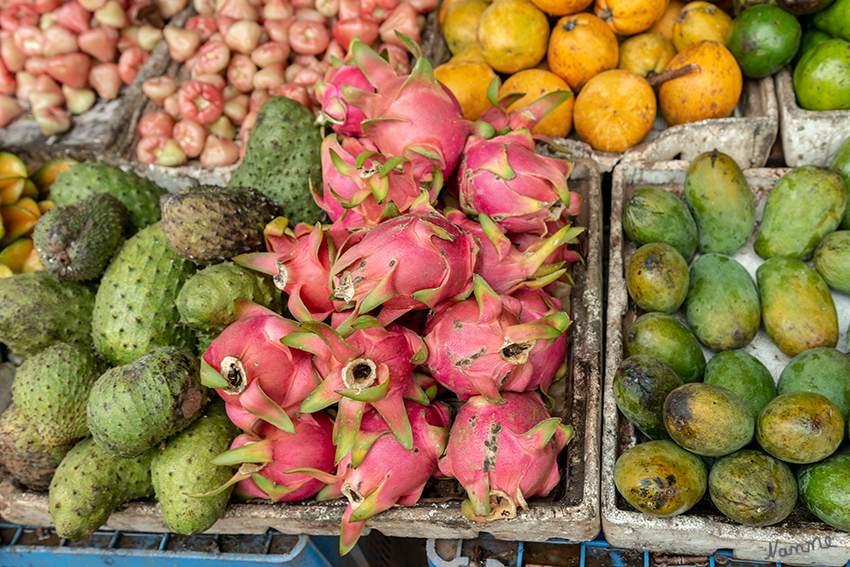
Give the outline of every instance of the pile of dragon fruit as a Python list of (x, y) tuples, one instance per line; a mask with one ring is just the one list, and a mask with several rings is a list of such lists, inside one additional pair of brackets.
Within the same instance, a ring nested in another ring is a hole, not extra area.
[(410, 72), (410, 56), (394, 32), (399, 31), (418, 43), (425, 21), (425, 13), (437, 7), (437, 0), (207, 0), (194, 0), (196, 14), (182, 27), (167, 24), (163, 31), (172, 60), (183, 63), (190, 80), (179, 82), (167, 76), (151, 78), (142, 85), (143, 90), (158, 108), (143, 115), (138, 126), (140, 140), (136, 147), (137, 159), (142, 163), (176, 167), (196, 158), (206, 167), (229, 165), (244, 157), (247, 139), (262, 103), (272, 96), (288, 96), (317, 112), (320, 107), (314, 89), (335, 60), (344, 58), (354, 37), (387, 52), (399, 72)]
[(267, 252), (234, 257), (236, 263), (272, 275), (277, 286), (287, 294), (290, 319), (248, 301), (236, 302), (237, 320), (225, 329), (203, 355), (201, 380), (224, 398), (230, 419), (244, 431), (214, 463), (237, 466), (235, 495), (286, 502), (348, 498), (341, 529), (341, 553), (352, 549), (368, 519), (392, 507), (415, 505), (430, 478), (456, 478), (468, 493), (461, 510), (467, 518), (481, 522), (513, 518), (530, 498), (548, 495), (561, 479), (556, 457), (574, 435), (571, 427), (549, 413), (547, 388), (566, 373), (569, 318), (553, 293), (557, 281), (569, 281), (568, 264), (582, 259), (575, 249), (582, 227), (572, 227), (569, 219), (580, 211), (581, 196), (567, 189), (571, 163), (537, 154), (530, 127), (564, 99), (555, 97), (518, 112), (505, 112), (508, 100), (494, 106), (476, 124), (464, 119), (457, 101), (433, 76), (431, 65), (420, 53), (410, 74), (399, 74), (387, 60), (356, 39), (345, 62), (330, 69), (319, 89), (325, 117), (334, 129), (323, 142), (323, 187), (315, 189), (317, 201), (333, 222), (323, 225), (272, 223), (266, 233)]

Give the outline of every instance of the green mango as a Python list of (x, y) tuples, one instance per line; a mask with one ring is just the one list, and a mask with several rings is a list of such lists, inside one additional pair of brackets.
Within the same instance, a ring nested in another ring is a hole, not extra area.
[(790, 62), (799, 49), (803, 29), (795, 16), (775, 5), (749, 7), (734, 18), (727, 34), (727, 47), (739, 64), (744, 75), (751, 78), (762, 78), (773, 74)]
[(824, 522), (832, 527), (850, 533), (850, 454), (844, 453), (837, 453), (819, 462), (803, 466), (798, 469), (797, 476), (800, 498), (809, 510)]
[(793, 357), (809, 349), (817, 347), (836, 347), (839, 335), (837, 310), (828, 286), (816, 270), (800, 260), (777, 255), (757, 267), (756, 276), (761, 300), (763, 325), (768, 336), (783, 353)]
[(651, 439), (670, 439), (663, 420), (663, 408), (664, 402), (670, 392), (682, 385), (682, 381), (671, 368), (658, 359), (648, 355), (638, 354), (624, 359), (615, 373), (613, 385), (614, 396), (618, 408), (633, 425)]
[(709, 360), (706, 366), (703, 382), (725, 387), (739, 396), (752, 413), (756, 419), (760, 412), (777, 394), (776, 385), (770, 372), (760, 360), (743, 350), (729, 350), (718, 353)]
[(850, 0), (835, 0), (827, 7), (814, 14), (812, 21), (814, 27), (830, 35), (835, 38), (839, 38), (850, 41)]
[(823, 110), (843, 110), (850, 109), (850, 42), (839, 38), (833, 38), (810, 49), (801, 57), (794, 70), (793, 79), (793, 86), (799, 106), (804, 109), (816, 111)]
[(706, 254), (699, 257), (693, 264), (690, 271), (690, 284), (685, 305), (686, 319), (694, 334), (701, 343), (715, 351), (738, 349), (750, 343), (758, 332), (761, 319), (761, 309), (758, 292), (752, 277), (742, 265), (731, 257), (719, 254)]
[(661, 242), (671, 245), (680, 252), (689, 265), (697, 250), (698, 236), (696, 223), (685, 202), (674, 194), (664, 189), (650, 186), (635, 189), (631, 196), (624, 202), (622, 225), (627, 236), (639, 246), (654, 242)]
[(686, 173), (684, 185), (684, 198), (697, 224), (699, 236), (699, 250), (701, 254), (714, 253), (732, 255), (744, 245), (752, 233), (755, 223), (755, 208), (753, 195), (740, 167), (731, 157), (714, 149), (714, 151), (701, 153), (692, 161)]
[(822, 237), (837, 229), (847, 206), (847, 190), (839, 173), (821, 167), (805, 165), (794, 168), (779, 179), (768, 196), (765, 206), (764, 213), (753, 248), (760, 257), (767, 259), (777, 256), (785, 256), (808, 261)]
[(672, 315), (659, 312), (648, 312), (638, 317), (629, 327), (624, 338), (627, 356), (642, 354), (653, 356), (668, 365), (679, 377), (683, 383), (701, 381), (706, 367), (706, 359), (699, 342), (687, 326)]
[(850, 230), (841, 230), (826, 235), (817, 246), (814, 255), (814, 266), (830, 287), (846, 294), (850, 294)]
[[(830, 161), (829, 169), (838, 172), (841, 176), (844, 182), (849, 195), (850, 195), (850, 137), (848, 137), (841, 145)], [(846, 206), (843, 218), (839, 226), (842, 229), (850, 229), (850, 206)], [(850, 196), (847, 200), (850, 201)]]
[(658, 517), (669, 517), (682, 514), (690, 509), (702, 498), (706, 490), (708, 472), (703, 459), (668, 440), (654, 440), (639, 444), (623, 452), (617, 459), (614, 469), (614, 482), (618, 491), (628, 503), (640, 511)]
[(627, 267), (626, 282), (628, 293), (639, 307), (646, 311), (658, 311), (668, 313), (676, 312), (685, 300), (687, 294), (689, 278), (688, 265), (683, 256), (672, 246), (664, 243), (657, 242), (643, 245), (631, 256)]
[(780, 375), (777, 385), (777, 390), (780, 395), (792, 392), (807, 391), (819, 393), (825, 396), (837, 406), (845, 421), (850, 421), (850, 357), (834, 348), (824, 347), (817, 347), (803, 352), (793, 358), (785, 367)]
[(799, 48), (792, 62), (795, 66), (805, 53), (812, 48), (832, 38), (829, 34), (811, 27), (804, 30), (802, 34)]

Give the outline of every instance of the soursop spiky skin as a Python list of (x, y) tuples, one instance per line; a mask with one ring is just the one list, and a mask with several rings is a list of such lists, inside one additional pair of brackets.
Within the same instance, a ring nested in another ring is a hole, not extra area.
[(37, 353), (23, 362), (17, 370), (11, 389), (13, 399), (24, 418), (34, 426), (45, 446), (58, 446), (71, 444), (89, 435), (86, 420), (86, 404), (93, 384), (107, 368), (106, 364), (96, 356), (91, 348), (82, 349), (67, 343), (57, 343)]
[(125, 171), (118, 167), (104, 163), (86, 161), (72, 166), (66, 171), (59, 174), (50, 188), (51, 200), (59, 207), (76, 204), (92, 194), (105, 192), (114, 196), (128, 209), (130, 222), (136, 230), (157, 222), (161, 217), (159, 198), (168, 191), (153, 182), (130, 171)]
[(82, 281), (98, 277), (102, 274), (121, 241), (128, 221), (128, 209), (115, 197), (108, 193), (98, 193), (85, 198), (77, 204), (53, 208), (40, 217), (33, 231), (33, 243), (42, 265), (60, 280)]
[(245, 188), (202, 186), (184, 190), (179, 193), (163, 195), (160, 200), (163, 228), (168, 245), (181, 256), (198, 264), (207, 264), (221, 262), (243, 253), (265, 251), (264, 231), (265, 225), (279, 215), (281, 211), (275, 202), (258, 191)]
[(48, 446), (41, 442), (41, 437), (32, 423), (25, 419), (13, 402), (0, 416), (0, 464), (19, 482), (35, 491), (46, 491), (57, 468), (67, 452), (73, 447), (74, 443), (55, 446)]
[(86, 537), (105, 524), (112, 513), (124, 503), (154, 495), (150, 471), (152, 450), (131, 458), (121, 458), (105, 451), (95, 443), (90, 436), (76, 443), (67, 453), (57, 468), (49, 487), (48, 503), (51, 520), (59, 537), (76, 540)]
[(183, 284), (196, 270), (195, 264), (177, 255), (166, 243), (161, 224), (157, 222), (141, 230), (125, 241), (104, 272), (98, 288), (92, 313), (92, 335), (95, 351), (112, 366), (128, 364), (157, 347), (168, 345), (190, 349), (194, 349), (195, 339), (192, 330), (180, 323), (175, 300)]
[(157, 347), (130, 364), (112, 368), (100, 376), (92, 388), (86, 405), (87, 425), (96, 443), (111, 454), (124, 457), (136, 456), (157, 445), (164, 440), (187, 427), (200, 416), (209, 398), (207, 388), (201, 384), (199, 361), (190, 351), (171, 346)]
[(218, 493), (201, 498), (189, 496), (189, 494), (203, 494), (217, 490), (233, 476), (234, 468), (211, 464), (212, 459), (230, 448), (230, 444), (239, 433), (238, 429), (230, 420), (226, 413), (223, 401), (217, 400), (208, 405), (203, 415), (183, 431), (169, 438), (163, 447), (154, 448), (151, 466), (152, 481), (161, 510), (162, 518), (172, 532), (189, 535), (198, 534), (211, 528), (224, 512), (234, 485), (230, 486)]
[(313, 224), (323, 213), (312, 197), (311, 186), (322, 187), (322, 178), (320, 149), (322, 138), (320, 130), (315, 124), (315, 118), (309, 110), (298, 102), (286, 97), (273, 97), (262, 104), (247, 144), (246, 155), (227, 183), (229, 187), (240, 187), (258, 189), (282, 207), (282, 215), (288, 218), (292, 226), (300, 222)]
[(92, 314), (95, 301), (95, 291), (91, 285), (78, 282), (59, 282), (47, 271), (36, 271), (0, 279), (0, 341), (23, 360), (56, 343), (65, 342), (82, 347), (92, 347)]
[(238, 299), (246, 299), (279, 313), (282, 306), (281, 291), (276, 288), (270, 276), (238, 265), (230, 260), (201, 269), (188, 279), (177, 296), (176, 304), (182, 322), (197, 332), (217, 335), (237, 319), (234, 313), (234, 301)]

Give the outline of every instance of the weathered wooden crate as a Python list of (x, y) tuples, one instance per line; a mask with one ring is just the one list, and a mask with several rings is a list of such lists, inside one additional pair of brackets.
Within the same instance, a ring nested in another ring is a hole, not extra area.
[[(600, 531), (599, 496), (599, 439), (601, 423), (602, 351), (603, 344), (602, 305), (603, 212), (599, 174), (592, 160), (578, 159), (569, 181), (571, 190), (578, 192), (584, 199), (581, 214), (572, 222), (587, 229), (580, 238), (585, 262), (572, 264), (574, 288), (564, 284), (559, 293), (571, 318), (567, 376), (553, 385), (549, 392), (556, 401), (560, 418), (574, 428), (575, 435), (560, 456), (561, 481), (548, 497), (529, 500), (530, 511), (521, 510), (515, 519), (483, 524), (467, 520), (462, 516), (459, 498), (427, 497), (438, 492), (426, 488), (426, 498), (412, 507), (391, 509), (370, 519), (366, 526), (385, 535), (424, 538), (471, 538), (484, 531), (502, 540), (540, 541), (555, 537), (580, 542), (594, 539)], [(316, 502), (311, 500), (291, 504), (257, 500), (230, 504), (223, 517), (210, 529), (210, 533), (262, 533), (271, 528), (289, 534), (338, 535), (346, 501)], [(0, 516), (11, 523), (45, 527), (50, 525), (47, 494), (27, 490), (7, 476), (0, 484)], [(162, 521), (158, 504), (154, 500), (133, 502), (112, 514), (105, 527), (109, 529), (154, 532), (169, 531)]]
[(779, 116), (780, 136), (786, 165), (794, 167), (805, 165), (827, 166), (843, 141), (850, 137), (850, 110), (820, 111), (811, 111), (803, 109), (798, 105), (793, 87), (793, 67), (787, 66), (776, 73), (775, 78)]
[[(614, 169), (611, 202), (606, 357), (603, 415), (601, 494), (602, 525), (606, 539), (612, 546), (677, 555), (711, 556), (718, 550), (730, 549), (737, 559), (811, 565), (843, 565), (850, 560), (850, 534), (831, 528), (813, 515), (800, 502), (785, 521), (769, 527), (749, 527), (733, 522), (714, 508), (707, 494), (696, 506), (684, 514), (668, 518), (657, 518), (635, 510), (619, 495), (613, 481), (614, 466), (619, 455), (625, 450), (646, 439), (618, 410), (613, 392), (612, 380), (625, 355), (624, 334), (641, 311), (628, 297), (625, 279), (625, 267), (637, 247), (624, 234), (621, 222), (624, 204), (636, 188), (647, 186), (661, 187), (681, 197), (688, 161), (673, 161), (657, 163), (643, 162), (619, 165)], [(743, 170), (755, 198), (757, 226), (762, 216), (767, 196), (777, 181), (788, 169), (757, 169)], [(776, 380), (790, 358), (777, 349), (762, 329), (751, 344), (743, 349), (763, 362)], [(833, 291), (842, 331), (838, 346), (844, 352), (847, 348), (847, 328), (850, 321), (850, 296)], [(762, 261), (752, 249), (757, 227), (748, 242), (734, 257), (753, 275)], [(676, 315), (685, 323), (683, 312)], [(713, 354), (704, 349), (707, 358)]]
[[(72, 126), (64, 135), (44, 136), (30, 113), (22, 116), (0, 130), (0, 149), (14, 153), (28, 163), (43, 163), (52, 159), (71, 158), (80, 161), (86, 160), (105, 161), (116, 155), (119, 140), (131, 125), (133, 129), (141, 115), (142, 105), (147, 99), (141, 89), (142, 83), (148, 78), (161, 75), (171, 60), (165, 40), (160, 40), (151, 53), (146, 63), (139, 72), (133, 84), (122, 87), (118, 98), (110, 101), (98, 99), (94, 106), (83, 114), (72, 116)], [(182, 26), (194, 11), (190, 6), (170, 20), (172, 24)]]

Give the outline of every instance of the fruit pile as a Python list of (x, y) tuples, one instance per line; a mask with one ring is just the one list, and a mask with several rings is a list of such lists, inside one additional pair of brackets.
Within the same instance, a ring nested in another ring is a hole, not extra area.
[(396, 32), (400, 32), (418, 44), (426, 13), (436, 7), (436, 0), (384, 0), (380, 2), (353, 0), (269, 0), (261, 4), (247, 0), (216, 2), (197, 0), (194, 4), (198, 14), (191, 17), (184, 27), (165, 26), (164, 34), (172, 59), (184, 63), (178, 80), (167, 76), (151, 78), (141, 86), (157, 109), (146, 113), (139, 122), (136, 156), (140, 162), (169, 166), (182, 165), (195, 158), (205, 167), (233, 164), (245, 155), (247, 138), (263, 102), (273, 96), (285, 96), (297, 100), (317, 114), (321, 111), (323, 96), (319, 85), (334, 62), (344, 60), (354, 37), (387, 53), (397, 71), (404, 74), (410, 71), (409, 53)]
[[(83, 162), (58, 175), (49, 190), (56, 206), (38, 220), (32, 236), (43, 270), (0, 279), (0, 340), (22, 361), (13, 385), (13, 403), (0, 420), (0, 460), (19, 482), (48, 491), (51, 518), (60, 537), (79, 539), (93, 532), (124, 502), (155, 495), (168, 528), (178, 533), (197, 534), (213, 526), (232, 497), (289, 502), (308, 498), (349, 500), (341, 524), (341, 553), (351, 550), (369, 518), (392, 507), (415, 505), (431, 477), (456, 478), (465, 492), (463, 516), (482, 523), (513, 517), (534, 498), (548, 495), (561, 480), (558, 457), (574, 430), (557, 416), (546, 390), (566, 373), (569, 319), (554, 288), (570, 282), (569, 264), (582, 260), (575, 248), (583, 228), (570, 225), (582, 198), (567, 189), (571, 163), (535, 153), (531, 116), (499, 109), (485, 126), (463, 119), (459, 105), (434, 78), (430, 64), (410, 43), (417, 61), (407, 75), (356, 38), (343, 71), (359, 76), (364, 89), (342, 88), (336, 103), (343, 117), (362, 114), (363, 121), (340, 121), (324, 139), (309, 109), (290, 97), (272, 97), (262, 105), (243, 160), (226, 187), (194, 187), (170, 194), (138, 175), (106, 164)], [(562, 100), (557, 96), (547, 99), (550, 108)]]
[(6, 3), (0, 13), (0, 129), (29, 111), (45, 136), (64, 133), (71, 128), (71, 115), (79, 115), (90, 109), (98, 99), (111, 100), (118, 98), (123, 86), (132, 84), (139, 70), (146, 62), (153, 48), (163, 38), (162, 25), (186, 7), (186, 0), (160, 0), (154, 4), (144, 0), (132, 3), (121, 0), (32, 0)]
[[(623, 230), (638, 247), (625, 267), (628, 294), (642, 312), (627, 329), (624, 338), (626, 356), (613, 377), (613, 391), (619, 411), (650, 440), (621, 453), (613, 474), (618, 491), (632, 506), (646, 513), (664, 517), (685, 513), (707, 493), (717, 510), (732, 520), (750, 526), (770, 526), (786, 519), (799, 499), (815, 515), (833, 528), (850, 532), (849, 498), (850, 456), (839, 448), (850, 435), (850, 359), (839, 347), (839, 319), (836, 302), (850, 292), (850, 213), (846, 187), (850, 177), (850, 138), (828, 168), (804, 165), (790, 170), (778, 180), (766, 199), (762, 221), (756, 226), (754, 197), (745, 177), (732, 159), (718, 151), (698, 155), (687, 170), (682, 198), (658, 187), (638, 187), (623, 206)], [(764, 363), (747, 349), (762, 327), (771, 343), (789, 358), (776, 381)], [(754, 277), (735, 256), (750, 243), (759, 260)]]

